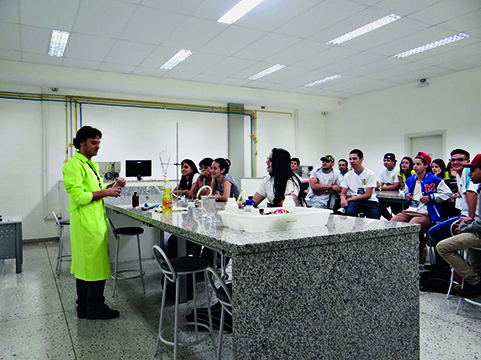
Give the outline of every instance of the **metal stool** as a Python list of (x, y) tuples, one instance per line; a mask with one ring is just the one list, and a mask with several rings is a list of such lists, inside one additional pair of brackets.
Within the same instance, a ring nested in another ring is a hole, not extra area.
[[(232, 317), (232, 283), (227, 285), (224, 281), (219, 275), (212, 267), (208, 267), (207, 271), (211, 273), (214, 276), (209, 276), (209, 280), (212, 288), (222, 306), (221, 317), (219, 327), (219, 336), (217, 352), (217, 360), (221, 360), (221, 353), (222, 339), (224, 326), (225, 316), (225, 312), (229, 313)], [(219, 282), (220, 288), (216, 287), (214, 280)]]
[(60, 220), (57, 215), (54, 211), (52, 211), (52, 215), (55, 220), (56, 224), (59, 228), (59, 242), (57, 259), (56, 270), (57, 276), (60, 276), (62, 260), (64, 258), (71, 258), (71, 255), (65, 254), (67, 255), (63, 255), (64, 245), (64, 227), (70, 225), (70, 220), (66, 219), (67, 220)]
[[(127, 227), (115, 228), (112, 221), (109, 218), (109, 223), (111, 227), (113, 233), (116, 240), (116, 254), (114, 266), (114, 272), (112, 276), (114, 280), (113, 291), (113, 297), (115, 296), (117, 280), (124, 280), (138, 278), (140, 277), (142, 282), (143, 292), (145, 295), (145, 287), (143, 277), (145, 273), (142, 268), (142, 264), (140, 243), (140, 239), (139, 235), (143, 233), (144, 229), (141, 227)], [(139, 269), (130, 269), (118, 270), (118, 264), (120, 245), (120, 236), (137, 236), (137, 242), (139, 262)], [(127, 277), (119, 278), (118, 275), (119, 273), (130, 272), (137, 272), (138, 270), (139, 274)]]
[[(210, 263), (207, 259), (200, 257), (178, 257), (170, 260), (160, 246), (154, 245), (152, 251), (155, 258), (164, 276), (163, 290), (159, 324), (159, 331), (157, 337), (156, 346), (154, 354), (155, 359), (159, 353), (160, 342), (174, 347), (174, 360), (176, 360), (178, 347), (194, 345), (207, 340), (210, 336), (215, 351), (215, 343), (213, 335), (213, 329), (210, 303), (207, 304), (209, 320), (209, 325), (204, 324), (197, 321), (196, 290), (196, 274), (204, 272), (206, 295), (210, 301), (208, 282), (207, 284), (207, 269)], [(192, 275), (193, 279), (194, 322), (185, 322), (179, 323), (178, 318), (179, 290), (179, 275)], [(167, 287), (167, 281), (174, 283), (176, 288), (175, 306), (174, 313), (174, 325), (173, 329), (174, 341), (172, 342), (167, 340), (163, 337), (163, 333), (171, 328), (171, 326), (164, 328), (163, 320)], [(196, 340), (188, 343), (179, 343), (177, 339), (178, 328), (180, 324), (185, 325), (193, 325), (195, 328)], [(209, 334), (199, 340), (198, 327), (200, 326), (209, 330)]]
[[(462, 303), (464, 301), (468, 302), (470, 304), (478, 306), (481, 306), (481, 299), (477, 300), (474, 300), (466, 298), (459, 297), (459, 300), (458, 305), (456, 310), (456, 314), (458, 314)], [(464, 258), (466, 262), (468, 261), (469, 257), (469, 251), (473, 250), (480, 251), (481, 251), (481, 248), (469, 248), (464, 250)], [(463, 278), (462, 285), (463, 287), (464, 285), (464, 280)], [(451, 286), (450, 284), (450, 290), (451, 288), (452, 284)], [(453, 280), (453, 275), (452, 278)]]

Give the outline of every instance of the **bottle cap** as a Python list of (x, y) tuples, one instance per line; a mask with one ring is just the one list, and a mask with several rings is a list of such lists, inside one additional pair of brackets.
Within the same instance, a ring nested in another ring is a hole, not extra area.
[(245, 201), (245, 206), (252, 206), (254, 205), (254, 201), (253, 199), (249, 199), (251, 198), (250, 196), (248, 200)]

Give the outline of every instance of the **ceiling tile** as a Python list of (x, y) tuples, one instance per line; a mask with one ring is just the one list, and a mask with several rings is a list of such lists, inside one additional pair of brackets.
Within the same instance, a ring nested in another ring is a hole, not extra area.
[(140, 4), (142, 0), (116, 0), (118, 1), (127, 3), (136, 4)]
[(302, 87), (307, 84), (323, 79), (334, 74), (321, 71), (317, 70), (315, 71), (311, 71), (307, 73), (298, 76), (294, 78), (289, 79), (285, 81), (281, 82), (281, 84), (288, 85), (292, 85), (292, 87)]
[(4, 0), (0, 1), (0, 22), (19, 23), (18, 2), (18, 0)]
[(219, 34), (200, 49), (201, 51), (211, 53), (229, 56), (237, 52), (267, 34), (265, 31), (256, 30), (234, 25), (231, 25), (224, 31)]
[(99, 66), (98, 70), (103, 71), (112, 72), (125, 73), (129, 74), (133, 72), (135, 68), (135, 66), (131, 65), (125, 65), (121, 64), (109, 63), (104, 62)]
[(239, 79), (227, 78), (225, 79), (220, 81), (219, 84), (234, 86), (241, 86), (249, 82), (250, 81), (243, 79)]
[(399, 66), (385, 70), (380, 71), (366, 75), (365, 77), (377, 80), (384, 80), (388, 79), (415, 71), (422, 69), (425, 69), (431, 67), (428, 65), (416, 63), (410, 62), (412, 63), (406, 63), (400, 66)]
[(4, 60), (21, 61), (21, 53), (20, 51), (6, 50), (0, 49), (0, 59)]
[(269, 90), (278, 91), (287, 91), (295, 87), (291, 85), (286, 83), (281, 83), (283, 84), (275, 84), (269, 87)]
[(189, 73), (177, 71), (176, 70), (172, 70), (170, 71), (166, 71), (166, 74), (162, 77), (167, 78), (182, 80), (190, 80), (199, 74), (191, 73)]
[(457, 60), (455, 61), (446, 63), (442, 65), (443, 67), (455, 70), (462, 70), (469, 69), (471, 68), (480, 66), (481, 62), (481, 55), (477, 55)]
[(225, 78), (216, 76), (201, 74), (196, 76), (192, 79), (192, 80), (196, 82), (209, 83), (217, 83)]
[(456, 32), (467, 32), (471, 29), (476, 28), (481, 26), (481, 9), (480, 9), (467, 14), (447, 21), (439, 24), (438, 26), (444, 28), (450, 29)]
[(360, 76), (364, 76), (376, 72), (381, 71), (403, 65), (404, 64), (409, 62), (400, 59), (396, 59), (389, 57), (378, 61), (353, 69), (345, 71), (345, 75)]
[(311, 70), (317, 69), (349, 57), (361, 52), (354, 50), (336, 46), (329, 49), (318, 54), (305, 59), (294, 64), (294, 66)]
[(144, 61), (147, 57), (156, 47), (152, 45), (136, 43), (117, 40), (108, 54), (104, 60), (108, 62), (127, 65), (138, 65)]
[(323, 66), (323, 70), (334, 73), (342, 73), (348, 70), (360, 67), (367, 64), (375, 62), (384, 58), (384, 56), (363, 52), (361, 53), (357, 54), (344, 59), (333, 63), (329, 65)]
[(429, 79), (434, 77), (444, 75), (448, 73), (452, 72), (452, 70), (440, 67), (434, 66), (422, 69), (389, 78), (389, 81), (397, 82), (403, 84), (411, 82), (417, 82), (423, 78)]
[(288, 48), (282, 50), (267, 58), (266, 61), (274, 62), (279, 63), (286, 65), (291, 65), (297, 62), (314, 55), (319, 53), (334, 46), (332, 45), (326, 45), (326, 44), (308, 40), (301, 40), (300, 42), (296, 43)]
[(162, 9), (168, 12), (173, 12), (183, 14), (189, 14), (195, 10), (202, 2), (204, 0), (179, 0), (181, 1), (175, 0), (143, 0), (142, 5), (149, 7)]
[(81, 34), (73, 33), (70, 37), (65, 53), (65, 57), (70, 58), (83, 59), (87, 60), (102, 61), (109, 52), (114, 44), (115, 40), (107, 38), (97, 37), (89, 35), (85, 35)]
[(257, 62), (252, 65), (230, 76), (231, 78), (242, 79), (246, 79), (251, 76), (266, 69), (275, 65), (274, 63), (258, 62)]
[(133, 14), (136, 8), (136, 5), (110, 0), (104, 0), (100, 1), (94, 0), (82, 0), (74, 27), (75, 32), (113, 38), (118, 38), (130, 18)]
[(18, 24), (0, 23), (0, 49), (9, 50), (20, 50), (20, 41), (19, 26)]
[[(373, 83), (377, 82), (377, 80), (359, 77), (355, 78), (344, 77), (345, 81), (334, 81), (326, 83), (326, 85), (331, 85), (327, 87), (327, 88), (334, 91), (341, 91), (361, 86), (366, 86)], [(338, 79), (341, 80), (343, 79)]]
[(199, 74), (212, 67), (226, 58), (223, 56), (198, 52), (194, 52), (194, 53), (176, 67), (176, 70), (183, 72), (191, 73), (195, 73)]
[(295, 78), (301, 75), (308, 73), (309, 71), (305, 69), (292, 67), (286, 67), (286, 68), (271, 74), (265, 77), (270, 82), (279, 83), (290, 79)]
[(220, 1), (216, 0), (204, 0), (201, 5), (196, 8), (191, 14), (193, 16), (213, 20), (217, 21), (219, 19), (234, 6), (240, 1), (238, 0), (224, 0)]
[(465, 58), (476, 55), (481, 53), (481, 41), (474, 44), (457, 49), (421, 59), (416, 62), (425, 64), (434, 65), (441, 65), (445, 63), (454, 61), (460, 59)]
[(139, 7), (122, 32), (120, 39), (144, 43), (154, 44), (158, 45), (185, 19), (185, 15), (170, 13), (157, 9), (143, 7)]
[[(50, 29), (21, 25), (21, 43), (22, 51), (33, 53), (44, 54), (48, 54), (49, 50), (50, 42), (52, 32)], [(69, 42), (67, 46), (71, 45)]]
[(384, 0), (375, 4), (374, 7), (385, 11), (389, 13), (394, 13), (401, 16), (406, 16), (428, 7), (432, 5), (441, 1), (442, 0), (401, 0), (403, 1), (395, 0)]
[(204, 72), (204, 74), (209, 75), (214, 75), (222, 77), (228, 77), (241, 71), (255, 64), (257, 62), (250, 60), (229, 57)]
[(132, 74), (146, 76), (157, 77), (161, 77), (165, 75), (165, 71), (161, 70), (157, 67), (157, 68), (144, 67), (138, 66), (132, 73)]
[(479, 28), (472, 29), (469, 31), (469, 35), (472, 37), (476, 37), (480, 39), (481, 41), (481, 27), (477, 27)]
[(276, 29), (275, 32), (279, 33), (303, 38), (307, 38), (322, 30), (327, 28), (365, 9), (367, 6), (343, 0), (327, 0), (322, 2), (308, 11)]
[(101, 63), (100, 61), (96, 61), (86, 60), (75, 59), (63, 58), (63, 60), (62, 65), (67, 67), (78, 68), (91, 69), (95, 70), (98, 69)]
[(53, 65), (61, 65), (63, 59), (60, 57), (38, 54), (23, 52), (22, 55), (22, 61), (32, 63), (44, 64)]
[(263, 60), (272, 55), (300, 41), (300, 39), (288, 36), (272, 33), (271, 33), (256, 41), (235, 54), (236, 57), (244, 58), (254, 60)]
[(180, 49), (176, 48), (159, 46), (141, 63), (141, 67), (146, 67), (159, 69), (162, 65), (175, 55)]
[(198, 18), (188, 17), (177, 27), (178, 28), (164, 40), (162, 44), (164, 46), (176, 47), (182, 49), (197, 50), (226, 28), (229, 26), (215, 21), (202, 19)]
[(20, 0), (21, 20), (22, 24), (43, 27), (47, 28), (67, 31), (71, 31), (79, 5), (79, 0), (51, 0), (47, 1), (29, 0)]
[(449, 20), (456, 17), (461, 16), (481, 8), (481, 1), (477, 0), (463, 0), (461, 1), (445, 0), (429, 7), (409, 15), (410, 18), (430, 24), (435, 25)]
[(383, 0), (352, 0), (350, 1), (366, 5), (372, 6), (378, 3)]

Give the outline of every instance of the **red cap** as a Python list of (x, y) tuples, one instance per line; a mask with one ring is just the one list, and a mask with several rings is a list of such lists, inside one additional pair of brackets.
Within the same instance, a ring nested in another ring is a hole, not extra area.
[(431, 157), (425, 152), (418, 152), (415, 158), (419, 158), (424, 160), (428, 166), (429, 165), (431, 164)]
[(472, 159), (471, 163), (465, 164), (464, 167), (481, 167), (481, 154), (477, 154), (473, 160)]

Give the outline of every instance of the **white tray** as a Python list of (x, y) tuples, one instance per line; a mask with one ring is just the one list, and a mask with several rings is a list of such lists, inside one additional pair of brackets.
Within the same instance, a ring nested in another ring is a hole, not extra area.
[[(248, 232), (262, 232), (278, 230), (292, 229), (321, 226), (326, 225), (330, 214), (332, 214), (332, 210), (296, 207), (294, 214), (282, 214), (258, 215), (246, 214), (240, 211), (237, 213), (228, 213), (225, 211), (220, 211), (217, 213), (221, 216), (224, 226), (231, 228)], [(269, 208), (265, 211), (271, 212), (279, 208)]]

